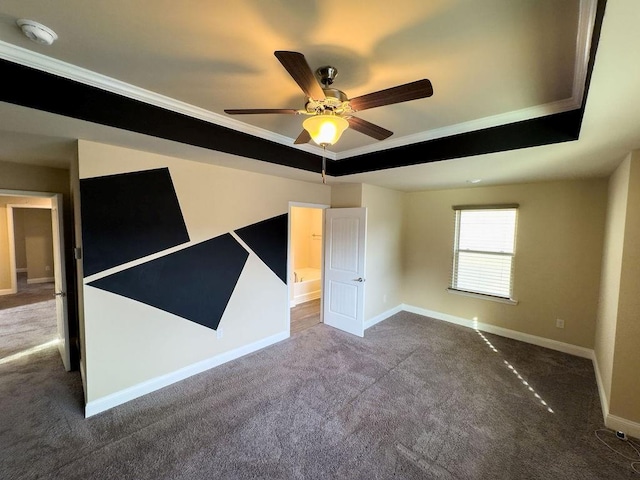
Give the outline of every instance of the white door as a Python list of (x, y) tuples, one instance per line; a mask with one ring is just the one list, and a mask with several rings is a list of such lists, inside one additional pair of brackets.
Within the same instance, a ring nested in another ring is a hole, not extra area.
[(324, 302), (324, 323), (360, 337), (364, 336), (364, 297), (365, 283), (364, 272), (365, 266), (366, 208), (325, 209), (325, 245)]
[(52, 198), (52, 222), (54, 265), (56, 309), (57, 323), (58, 346), (64, 366), (67, 371), (71, 370), (67, 306), (64, 243), (64, 235), (62, 211), (62, 195), (58, 194)]

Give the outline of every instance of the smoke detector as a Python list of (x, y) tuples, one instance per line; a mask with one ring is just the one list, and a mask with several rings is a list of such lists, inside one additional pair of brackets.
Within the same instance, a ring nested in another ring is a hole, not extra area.
[(34, 42), (44, 45), (51, 45), (58, 37), (54, 31), (47, 27), (35, 21), (26, 19), (19, 19), (16, 23), (21, 28), (24, 35)]

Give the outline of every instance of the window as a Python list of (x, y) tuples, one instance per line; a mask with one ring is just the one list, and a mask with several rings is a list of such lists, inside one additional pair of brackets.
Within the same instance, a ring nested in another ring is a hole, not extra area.
[(512, 282), (515, 251), (515, 237), (518, 205), (504, 205), (500, 206), (455, 206), (455, 231), (453, 269), (450, 291), (486, 295), (511, 300), (512, 294)]

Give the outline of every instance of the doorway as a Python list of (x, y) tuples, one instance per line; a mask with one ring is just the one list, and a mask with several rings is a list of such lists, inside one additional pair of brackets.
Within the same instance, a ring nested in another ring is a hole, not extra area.
[(312, 327), (322, 322), (322, 299), (324, 210), (327, 206), (302, 204), (292, 204), (290, 208), (289, 277), (290, 325), (290, 333), (294, 334)]
[(57, 347), (60, 352), (65, 370), (70, 370), (67, 307), (66, 303), (61, 208), (61, 195), (47, 193), (0, 191), (0, 324), (2, 328), (0, 339), (0, 362), (5, 363), (43, 349)]

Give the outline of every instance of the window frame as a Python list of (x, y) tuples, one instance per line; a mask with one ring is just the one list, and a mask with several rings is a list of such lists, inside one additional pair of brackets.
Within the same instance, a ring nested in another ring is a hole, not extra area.
[[(517, 237), (517, 231), (519, 212), (519, 204), (493, 204), (489, 205), (465, 205), (453, 206), (454, 214), (454, 233), (452, 267), (448, 290), (450, 293), (489, 300), (513, 305), (517, 305), (518, 301), (514, 299), (513, 293)], [(477, 250), (461, 250), (467, 252), (499, 256), (509, 256), (511, 261), (509, 284), (509, 295), (505, 296), (494, 294), (456, 288), (454, 284), (457, 277), (460, 249), (459, 250), (461, 212), (467, 210), (515, 210), (513, 253), (497, 252)]]

